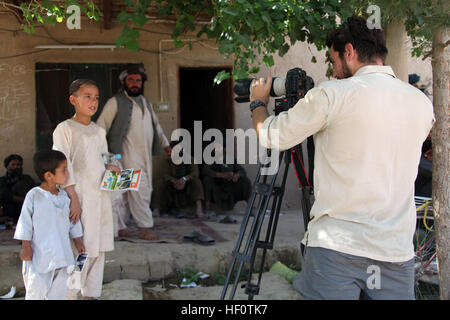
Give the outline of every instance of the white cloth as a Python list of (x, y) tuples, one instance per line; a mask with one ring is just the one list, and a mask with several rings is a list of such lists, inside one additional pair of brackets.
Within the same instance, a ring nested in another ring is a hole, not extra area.
[(26, 291), (25, 300), (66, 300), (68, 297), (68, 291), (67, 282), (69, 278), (69, 273), (67, 272), (67, 268), (61, 268), (45, 273), (37, 273), (34, 269), (33, 264), (29, 261), (23, 261), (22, 273)]
[(34, 272), (43, 274), (51, 272), (56, 269), (69, 266), (74, 264), (74, 257), (70, 242), (70, 238), (80, 238), (83, 234), (82, 227), (79, 220), (76, 224), (72, 224), (69, 219), (70, 207), (70, 200), (65, 191), (60, 189), (57, 196), (39, 187), (35, 187), (28, 192), (23, 203), (22, 210), (16, 228), (14, 239), (31, 241), (31, 245), (33, 252), (32, 263)]
[[(150, 113), (144, 102), (144, 106), (143, 111), (134, 100), (130, 98), (133, 104), (132, 112), (129, 129), (124, 138), (123, 143), (123, 152), (121, 162), (124, 168), (142, 169), (141, 183), (138, 191), (127, 191), (126, 196), (130, 212), (138, 227), (145, 228), (153, 227), (153, 220), (150, 205), (152, 189), (152, 159), (153, 127), (152, 116), (156, 125), (156, 129), (160, 144), (164, 147), (169, 146), (169, 142), (164, 134), (157, 117), (152, 108), (152, 115)], [(113, 97), (107, 101), (96, 123), (108, 132), (113, 122), (117, 112), (117, 100)]]
[(312, 219), (303, 240), (308, 246), (326, 248), (349, 254), (390, 262), (404, 262), (414, 257), (413, 236), (416, 220), (414, 201), (414, 183), (417, 173), (422, 144), (434, 123), (433, 106), (427, 97), (419, 90), (396, 78), (390, 66), (365, 66), (357, 71), (355, 75), (347, 79), (326, 81), (313, 89), (289, 111), (281, 113), (276, 117), (270, 116), (263, 124), (259, 137), (262, 146), (284, 150), (298, 144), (314, 133), (315, 149), (314, 188), (315, 202), (311, 210)]
[(105, 171), (105, 166), (102, 157), (102, 153), (108, 152), (107, 148), (106, 135), (104, 129), (92, 122), (88, 125), (84, 125), (71, 119), (69, 119), (60, 123), (56, 128), (53, 134), (53, 149), (63, 152), (67, 158), (69, 174), (69, 180), (64, 187), (75, 184), (75, 189), (79, 198), (82, 210), (81, 215), (81, 220), (84, 231), (83, 242), (89, 257), (95, 258), (100, 252), (111, 251), (114, 249), (114, 231), (113, 218), (110, 195), (108, 191), (100, 190), (101, 181)]
[(101, 296), (103, 280), (104, 269), (105, 259), (105, 252), (100, 252), (98, 256), (93, 258), (87, 258), (83, 271), (81, 273), (81, 292), (82, 296), (87, 297), (92, 297), (97, 298)]

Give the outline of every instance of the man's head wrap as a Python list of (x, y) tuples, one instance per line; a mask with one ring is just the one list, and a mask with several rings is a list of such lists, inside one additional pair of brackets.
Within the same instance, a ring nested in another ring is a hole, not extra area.
[(131, 74), (140, 74), (142, 78), (142, 82), (144, 82), (147, 80), (147, 76), (144, 68), (142, 64), (127, 64), (120, 74), (119, 77), (119, 79), (121, 82), (123, 84), (126, 77)]
[(23, 164), (23, 159), (20, 155), (14, 154), (12, 154), (10, 155), (4, 159), (4, 164), (5, 168), (8, 166), (11, 161), (16, 160), (20, 160)]

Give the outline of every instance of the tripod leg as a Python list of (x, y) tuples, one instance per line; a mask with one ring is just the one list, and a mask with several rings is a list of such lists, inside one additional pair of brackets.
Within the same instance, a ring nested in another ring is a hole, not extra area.
[[(233, 251), (233, 257), (231, 265), (229, 269), (225, 285), (222, 292), (220, 299), (224, 300), (226, 292), (234, 270), (236, 262), (239, 258), (240, 262), (230, 297), (231, 300), (234, 296), (240, 274), (242, 270), (243, 264), (246, 260), (243, 260), (243, 255), (239, 253), (241, 247), (245, 232), (247, 228), (249, 221), (251, 210), (256, 198), (256, 192), (252, 193), (251, 201), (249, 201), (244, 220), (242, 223), (240, 232), (235, 247)], [(255, 220), (253, 221), (252, 230), (254, 227)]]
[[(257, 241), (256, 248), (263, 248), (260, 265), (258, 271), (258, 279), (256, 285), (251, 282), (253, 271), (253, 266), (255, 262), (256, 254), (256, 250), (252, 251), (252, 256), (250, 264), (250, 272), (247, 283), (246, 288), (246, 292), (249, 296), (249, 300), (253, 300), (253, 296), (259, 293), (259, 291), (267, 250), (273, 248), (273, 246), (278, 220), (280, 211), (286, 183), (288, 171), (290, 163), (290, 157), (286, 155), (285, 162), (285, 166), (284, 170), (282, 183), (280, 187), (275, 187), (271, 195), (269, 196), (273, 196), (272, 208), (270, 214), (269, 222), (268, 222), (265, 241)], [(259, 233), (256, 237), (259, 238)]]
[[(245, 262), (249, 262), (255, 249), (258, 237), (262, 224), (266, 210), (268, 205), (269, 199), (268, 195), (270, 195), (275, 179), (273, 179), (271, 185), (265, 185), (257, 184), (257, 190), (260, 195), (260, 199), (258, 209), (254, 217), (248, 238), (246, 244), (242, 253), (237, 252), (233, 252), (234, 258), (241, 260), (232, 290), (230, 297), (234, 297), (234, 296), (242, 269)], [(250, 272), (252, 269), (254, 264), (251, 264)], [(262, 190), (258, 190), (259, 189), (264, 189)]]
[[(238, 238), (233, 251), (233, 257), (231, 265), (228, 272), (226, 282), (222, 291), (220, 298), (222, 301), (225, 297), (228, 287), (229, 283), (231, 279), (232, 273), (234, 270), (236, 262), (236, 255), (239, 251), (241, 247), (244, 235), (247, 228), (252, 209), (255, 202), (257, 194), (255, 188), (253, 188), (245, 213), (243, 222), (242, 222)], [(257, 175), (255, 179), (254, 186), (259, 182), (261, 170), (259, 170)], [(234, 291), (230, 296), (232, 298), (234, 295)]]
[[(276, 208), (274, 212), (272, 208), (270, 223), (268, 227), (268, 232), (266, 238), (266, 242), (262, 242), (258, 240), (266, 211), (271, 197), (274, 196), (273, 190), (276, 179), (278, 175), (278, 171), (272, 177), (270, 184), (265, 183), (268, 176), (263, 177), (264, 183), (258, 183), (261, 176), (261, 166), (258, 172), (258, 176), (255, 182), (250, 202), (248, 204), (245, 217), (241, 227), (239, 236), (233, 252), (233, 258), (223, 290), (220, 299), (224, 299), (237, 260), (240, 260), (233, 288), (229, 298), (233, 299), (242, 269), (245, 262), (250, 262), (250, 274), (245, 293), (249, 294), (249, 299), (252, 299), (255, 294), (258, 294), (262, 271), (261, 267), (258, 283), (255, 285), (251, 283), (251, 276), (256, 255), (256, 249), (259, 248), (271, 249), (276, 229), (276, 224), (278, 220), (278, 216), (281, 205), (281, 197), (278, 196), (284, 194), (284, 190), (289, 164), (286, 160), (286, 166), (282, 184), (282, 193), (278, 192), (274, 199), (273, 208)], [(259, 200), (258, 209), (254, 216), (254, 218), (243, 253), (239, 252), (248, 224), (252, 207), (257, 195), (259, 195)], [(280, 154), (279, 161), (280, 165), (284, 156), (289, 158), (287, 150)], [(275, 221), (275, 228), (272, 228), (273, 221)], [(267, 243), (267, 239), (271, 239), (271, 243)]]

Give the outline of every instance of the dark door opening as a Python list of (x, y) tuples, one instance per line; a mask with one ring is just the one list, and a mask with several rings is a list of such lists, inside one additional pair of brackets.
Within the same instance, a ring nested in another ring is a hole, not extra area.
[(69, 101), (69, 84), (76, 79), (85, 78), (95, 80), (99, 87), (100, 97), (99, 107), (97, 113), (92, 117), (92, 121), (96, 121), (106, 101), (116, 93), (120, 88), (120, 83), (118, 79), (119, 73), (125, 64), (81, 64), (59, 63), (36, 63), (36, 99), (37, 103), (36, 112), (36, 149), (51, 149), (53, 144), (52, 134), (57, 125), (61, 122), (73, 116), (74, 112), (74, 108)]
[[(179, 68), (180, 90), (180, 127), (189, 131), (192, 138), (192, 151), (194, 140), (194, 121), (202, 121), (202, 128), (203, 132), (211, 128), (219, 129), (225, 138), (225, 129), (234, 129), (234, 116), (232, 94), (232, 83), (231, 79), (224, 81), (219, 85), (214, 85), (213, 80), (217, 73), (225, 68)], [(203, 148), (211, 142), (203, 143)], [(225, 70), (231, 73), (231, 68)]]

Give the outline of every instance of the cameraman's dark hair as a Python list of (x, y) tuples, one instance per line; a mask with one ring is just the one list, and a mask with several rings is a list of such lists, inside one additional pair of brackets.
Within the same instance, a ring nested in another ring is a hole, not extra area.
[(338, 28), (329, 32), (326, 39), (326, 44), (329, 48), (333, 47), (333, 50), (339, 52), (339, 55), (342, 59), (345, 49), (345, 45), (350, 42), (358, 53), (359, 62), (373, 62), (374, 58), (381, 58), (384, 63), (384, 61), (388, 52), (382, 30), (377, 28), (371, 29), (368, 28), (366, 20), (362, 18), (353, 16), (349, 18)]
[(92, 85), (98, 87), (97, 83), (93, 80), (89, 79), (76, 79), (70, 84), (69, 91), (69, 96), (73, 95), (84, 85)]
[(35, 172), (39, 179), (43, 182), (45, 181), (44, 175), (46, 172), (50, 172), (55, 175), (55, 169), (59, 166), (62, 161), (66, 160), (65, 156), (61, 151), (45, 149), (38, 152), (34, 155), (33, 160), (34, 168)]

